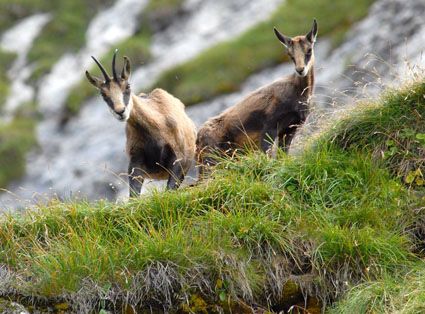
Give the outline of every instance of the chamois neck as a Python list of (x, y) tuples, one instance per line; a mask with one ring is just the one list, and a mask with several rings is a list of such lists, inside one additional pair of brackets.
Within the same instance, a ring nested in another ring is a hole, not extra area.
[(132, 93), (130, 98), (131, 104), (131, 109), (129, 119), (127, 120), (127, 124), (132, 127), (139, 129), (141, 126), (147, 129), (152, 130), (156, 128), (155, 118), (155, 114), (150, 107), (148, 103), (148, 98), (144, 98), (136, 95)]
[(302, 95), (309, 97), (312, 95), (314, 87), (314, 82), (315, 78), (314, 71), (314, 63), (312, 63), (310, 67), (309, 71), (306, 76), (303, 77), (297, 76), (296, 77), (298, 84), (301, 90)]

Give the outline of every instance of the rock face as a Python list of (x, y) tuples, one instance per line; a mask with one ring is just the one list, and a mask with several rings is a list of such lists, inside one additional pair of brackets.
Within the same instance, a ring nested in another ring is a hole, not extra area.
[[(364, 20), (355, 25), (347, 35), (345, 41), (336, 49), (332, 50), (329, 41), (320, 37), (320, 20), (319, 25), (319, 40), (316, 50), (316, 107), (334, 109), (344, 103), (351, 103), (354, 98), (376, 96), (384, 85), (398, 84), (419, 69), (413, 65), (425, 66), (424, 44), (425, 40), (425, 24), (422, 19), (425, 14), (425, 0), (377, 0)], [(92, 199), (106, 198), (114, 199), (128, 193), (125, 176), (119, 176), (126, 171), (127, 161), (124, 152), (124, 127), (111, 117), (103, 101), (99, 97), (88, 102), (78, 117), (72, 121), (62, 130), (58, 130), (58, 115), (52, 114), (46, 117), (37, 130), (41, 148), (28, 156), (28, 173), (22, 181), (10, 188), (17, 196), (0, 196), (0, 206), (12, 207), (28, 205), (24, 200), (36, 195), (42, 199), (56, 193), (63, 198), (79, 195)], [(134, 87), (139, 90), (148, 85), (164, 70), (177, 63), (185, 61), (195, 56), (211, 45), (239, 34), (250, 26), (268, 17), (282, 0), (271, 0), (266, 3), (246, 0), (191, 0), (186, 2), (184, 16), (153, 37), (153, 63), (135, 71), (132, 79)], [(284, 64), (256, 74), (247, 79), (240, 92), (219, 97), (188, 109), (189, 114), (198, 125), (211, 116), (234, 104), (249, 92), (282, 76), (293, 72), (293, 65)], [(210, 23), (203, 23), (207, 17)]]
[[(324, 89), (319, 88), (318, 93), (324, 93), (329, 94), (329, 90), (335, 90), (339, 93), (345, 92), (350, 96), (368, 93), (375, 95), (381, 90), (382, 86), (388, 86), (395, 80), (395, 85), (399, 85), (402, 80), (411, 78), (413, 73), (425, 67), (424, 45), (425, 37), (425, 24), (422, 19), (425, 12), (425, 1), (419, 0), (408, 1), (398, 0), (380, 0), (373, 5), (368, 16), (351, 30), (347, 36), (346, 41), (327, 58), (322, 64), (323, 68), (319, 76), (319, 85), (323, 85)], [(364, 88), (365, 82), (369, 85)]]

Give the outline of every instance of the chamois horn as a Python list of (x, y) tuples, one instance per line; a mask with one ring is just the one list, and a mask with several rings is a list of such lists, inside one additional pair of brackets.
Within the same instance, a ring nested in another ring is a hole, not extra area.
[(100, 69), (105, 79), (105, 82), (110, 82), (110, 78), (108, 74), (104, 68), (101, 64), (95, 57), (91, 56), (92, 58), (96, 63)]
[(116, 57), (118, 50), (119, 49), (115, 49), (115, 50), (112, 61), (112, 68), (113, 74), (113, 78), (116, 82), (118, 79), (118, 78), (116, 70)]

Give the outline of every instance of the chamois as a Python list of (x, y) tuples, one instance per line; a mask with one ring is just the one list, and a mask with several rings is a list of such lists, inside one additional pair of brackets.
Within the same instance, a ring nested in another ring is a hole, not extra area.
[(130, 197), (137, 196), (140, 192), (143, 182), (145, 178), (160, 179), (168, 179), (167, 189), (177, 189), (195, 158), (196, 129), (193, 121), (185, 114), (185, 107), (181, 101), (162, 89), (154, 89), (151, 93), (135, 95), (131, 91), (129, 82), (130, 70), (130, 60), (124, 55), (124, 65), (120, 77), (117, 74), (115, 64), (117, 51), (115, 51), (112, 61), (112, 78), (97, 59), (92, 57), (100, 69), (104, 77), (104, 81), (92, 75), (86, 70), (87, 80), (97, 88), (113, 115), (120, 121), (126, 121), (126, 151), (129, 157), (128, 175), (129, 179), (129, 191)]
[(295, 73), (260, 88), (250, 94), (240, 102), (205, 122), (198, 132), (197, 141), (197, 158), (202, 165), (215, 164), (210, 155), (212, 151), (228, 152), (248, 144), (261, 149), (265, 152), (270, 149), (274, 141), (287, 150), (298, 126), (305, 121), (309, 111), (309, 103), (313, 92), (314, 82), (314, 54), (313, 49), (318, 30), (316, 20), (314, 20), (312, 28), (306, 36), (298, 36), (291, 38), (283, 35), (274, 27), (274, 33), (286, 49), (295, 66)]

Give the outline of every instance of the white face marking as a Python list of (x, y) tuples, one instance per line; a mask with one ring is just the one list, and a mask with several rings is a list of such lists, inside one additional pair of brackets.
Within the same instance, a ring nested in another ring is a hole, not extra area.
[(312, 55), (308, 63), (304, 68), (303, 72), (301, 74), (299, 73), (295, 70), (295, 74), (300, 77), (304, 77), (307, 76), (307, 75), (311, 68), (314, 58), (314, 53), (312, 53)]
[(113, 109), (109, 107), (109, 109), (112, 114), (118, 121), (122, 122), (126, 122), (129, 118), (133, 107), (133, 103), (131, 97), (130, 97), (128, 105), (125, 108), (125, 110), (123, 114), (121, 115), (117, 114)]

